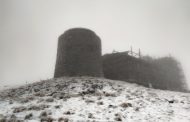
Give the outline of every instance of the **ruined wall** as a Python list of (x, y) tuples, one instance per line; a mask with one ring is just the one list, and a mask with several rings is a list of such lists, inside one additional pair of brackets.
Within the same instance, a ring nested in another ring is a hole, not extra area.
[(103, 59), (103, 67), (104, 77), (109, 79), (127, 81), (127, 82), (136, 83), (147, 87), (151, 87), (159, 89), (177, 91), (188, 92), (187, 88), (185, 87), (186, 83), (183, 80), (183, 74), (181, 77), (181, 71), (179, 66), (175, 59), (170, 58), (172, 57), (167, 57), (159, 59), (155, 59), (151, 61), (148, 61), (130, 56), (125, 53), (113, 53), (111, 54), (107, 54), (102, 57)]
[(126, 54), (127, 53), (114, 53), (112, 54), (107, 54), (102, 57), (103, 59), (103, 67), (104, 77), (109, 79), (126, 81), (128, 82), (135, 83), (149, 87), (151, 83), (153, 86), (153, 87), (157, 85), (156, 81), (154, 80), (156, 69), (150, 64), (144, 61)]
[(65, 76), (90, 76), (99, 77), (103, 76), (102, 68), (101, 49), (101, 41), (99, 37), (92, 31), (88, 29), (80, 28), (74, 28), (68, 30), (63, 34), (59, 37), (58, 41), (57, 58), (56, 63), (54, 76), (55, 78)]

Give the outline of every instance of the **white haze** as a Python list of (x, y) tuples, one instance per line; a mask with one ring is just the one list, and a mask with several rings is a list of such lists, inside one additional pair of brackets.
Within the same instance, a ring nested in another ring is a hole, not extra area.
[(32, 82), (53, 77), (56, 56), (57, 42), (57, 37), (69, 28), (78, 27), (83, 27), (91, 29), (99, 35), (102, 41), (102, 49), (103, 54), (112, 52), (113, 49), (119, 51), (125, 51), (129, 49), (132, 44), (134, 50), (141, 49), (143, 55), (147, 55), (158, 57), (172, 55), (178, 59), (182, 64), (188, 82), (190, 85), (190, 58), (188, 53), (190, 52), (190, 1), (188, 0), (0, 0), (0, 57), (1, 55), (0, 64), (0, 79), (1, 85), (16, 85), (28, 82)]

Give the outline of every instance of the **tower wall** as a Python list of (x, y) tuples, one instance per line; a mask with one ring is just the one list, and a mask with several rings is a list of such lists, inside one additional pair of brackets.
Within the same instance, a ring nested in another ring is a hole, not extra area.
[(103, 76), (102, 66), (101, 51), (101, 41), (99, 37), (92, 31), (88, 29), (80, 28), (74, 28), (68, 30), (63, 34), (59, 37), (58, 41), (57, 58), (56, 63), (54, 76), (55, 78), (65, 76), (90, 76), (99, 77)]

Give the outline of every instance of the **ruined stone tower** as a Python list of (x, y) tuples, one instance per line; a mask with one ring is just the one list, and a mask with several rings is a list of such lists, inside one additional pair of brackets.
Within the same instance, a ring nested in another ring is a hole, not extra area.
[(58, 41), (57, 58), (56, 63), (54, 76), (55, 78), (65, 76), (88, 76), (99, 77), (103, 76), (102, 66), (101, 55), (101, 41), (99, 37), (92, 31), (88, 29), (80, 28), (74, 28), (68, 30), (63, 34), (59, 37)]

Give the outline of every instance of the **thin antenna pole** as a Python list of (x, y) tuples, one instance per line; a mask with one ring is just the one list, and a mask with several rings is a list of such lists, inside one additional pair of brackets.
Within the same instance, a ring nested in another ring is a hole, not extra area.
[(131, 45), (131, 54), (133, 57), (133, 52), (132, 47)]
[(139, 47), (139, 58), (141, 58), (141, 51)]

